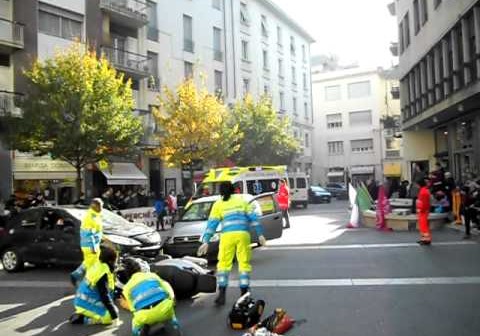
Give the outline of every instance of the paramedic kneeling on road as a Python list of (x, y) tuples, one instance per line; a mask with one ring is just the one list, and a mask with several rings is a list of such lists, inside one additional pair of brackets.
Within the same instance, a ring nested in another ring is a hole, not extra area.
[(259, 243), (263, 246), (267, 243), (263, 233), (263, 229), (254, 210), (253, 205), (246, 201), (243, 196), (234, 194), (234, 188), (231, 182), (223, 182), (220, 186), (221, 199), (216, 201), (213, 205), (207, 225), (207, 229), (202, 238), (203, 244), (199, 247), (197, 255), (202, 256), (208, 252), (208, 244), (215, 233), (218, 226), (222, 221), (222, 229), (219, 248), (217, 270), (219, 293), (215, 301), (216, 305), (224, 305), (229, 274), (232, 268), (233, 260), (236, 254), (239, 270), (240, 287), (242, 295), (249, 291), (249, 281), (252, 268), (250, 263), (251, 255), (251, 247), (250, 226), (254, 227), (258, 236)]

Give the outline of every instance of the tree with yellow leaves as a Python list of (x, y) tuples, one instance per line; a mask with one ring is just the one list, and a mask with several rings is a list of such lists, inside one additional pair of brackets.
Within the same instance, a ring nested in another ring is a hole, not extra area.
[(222, 162), (238, 149), (239, 133), (236, 126), (232, 124), (229, 114), (223, 102), (214, 95), (209, 93), (204, 87), (198, 88), (192, 79), (187, 79), (178, 86), (175, 91), (165, 87), (162, 94), (159, 98), (160, 106), (154, 113), (156, 121), (160, 129), (160, 147), (156, 151), (168, 164), (178, 167), (188, 167), (190, 172), (192, 191), (193, 189), (193, 182), (194, 164), (200, 161), (206, 163), (213, 164)]

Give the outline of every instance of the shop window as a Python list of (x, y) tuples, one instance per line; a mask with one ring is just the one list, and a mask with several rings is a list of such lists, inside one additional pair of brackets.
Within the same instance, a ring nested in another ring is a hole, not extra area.
[(466, 120), (457, 123), (456, 128), (456, 135), (455, 144), (457, 149), (468, 149), (473, 147), (473, 142), (474, 130), (475, 124), (473, 120)]

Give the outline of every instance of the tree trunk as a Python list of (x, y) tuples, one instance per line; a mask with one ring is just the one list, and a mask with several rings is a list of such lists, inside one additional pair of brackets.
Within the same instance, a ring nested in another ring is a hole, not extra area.
[(82, 187), (81, 170), (81, 166), (78, 165), (74, 168), (76, 168), (76, 193), (77, 199), (78, 201), (81, 197), (82, 192), (81, 187)]
[(191, 177), (190, 182), (190, 189), (193, 196), (195, 194), (194, 185), (194, 167), (192, 162), (189, 166), (190, 176)]

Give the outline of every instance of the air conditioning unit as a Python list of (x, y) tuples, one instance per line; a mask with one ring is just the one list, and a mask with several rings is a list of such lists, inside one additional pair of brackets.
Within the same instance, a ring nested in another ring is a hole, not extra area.
[(394, 129), (384, 129), (384, 136), (387, 137), (393, 137), (395, 134)]

